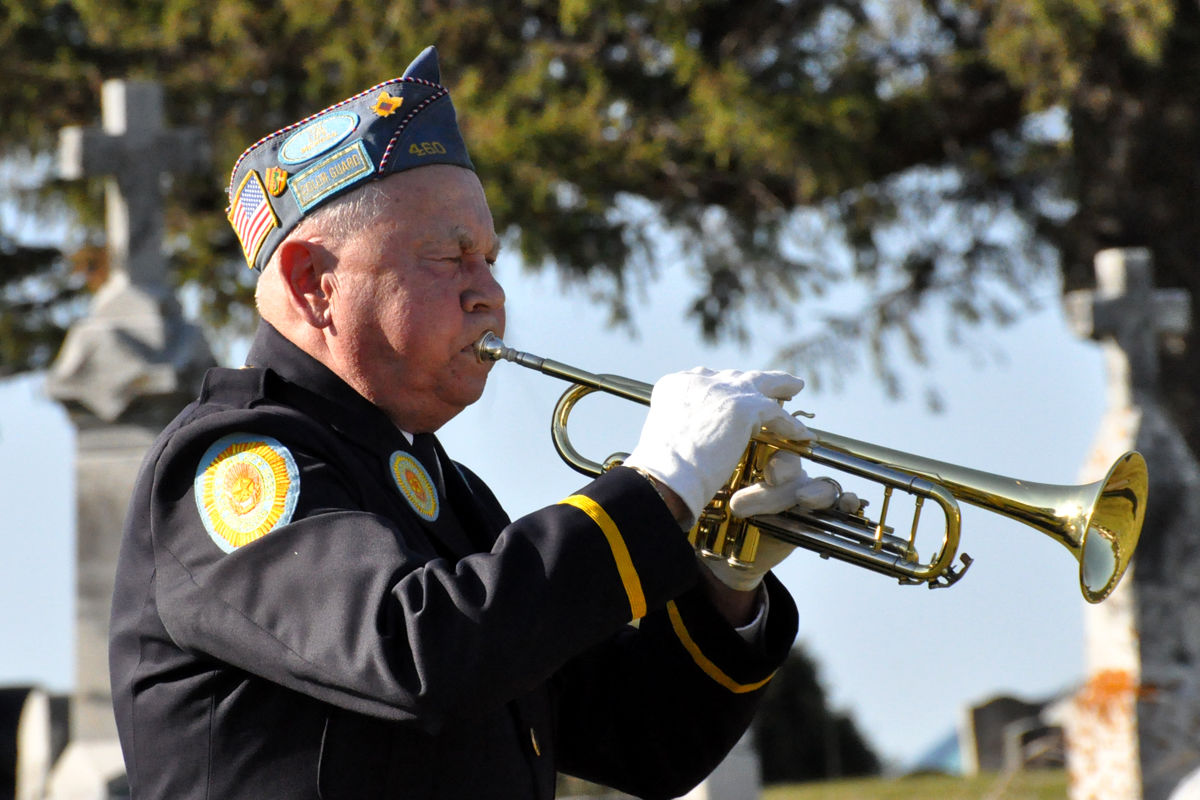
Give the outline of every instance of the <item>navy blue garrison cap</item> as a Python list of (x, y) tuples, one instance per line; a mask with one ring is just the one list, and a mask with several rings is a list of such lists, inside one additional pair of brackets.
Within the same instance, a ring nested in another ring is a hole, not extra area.
[(441, 85), (436, 48), (428, 47), (413, 61), (401, 77), (377, 85), (258, 140), (239, 157), (232, 172), (227, 213), (242, 246), (249, 267), (262, 271), (277, 246), (302, 218), (330, 200), (370, 181), (427, 164), (451, 164), (473, 170), (447, 89)]

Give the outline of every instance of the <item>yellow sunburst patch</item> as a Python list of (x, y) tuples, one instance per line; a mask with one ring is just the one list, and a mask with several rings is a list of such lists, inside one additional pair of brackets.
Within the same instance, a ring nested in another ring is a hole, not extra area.
[(194, 493), (200, 516), (212, 540), (226, 553), (260, 538), (274, 529), (289, 522), (295, 510), (300, 488), (298, 467), (289, 450), (278, 441), (270, 437), (248, 434), (234, 434), (220, 438), (206, 451), (199, 464), (194, 483)]
[(431, 479), (425, 468), (409, 452), (397, 451), (390, 456), (390, 468), (394, 482), (406, 500), (416, 513), (426, 520), (433, 521), (437, 519), (440, 511), (438, 498)]
[(403, 102), (403, 97), (390, 95), (386, 90), (382, 90), (374, 103), (371, 107), (372, 111), (379, 116), (386, 117), (391, 115), (400, 108)]

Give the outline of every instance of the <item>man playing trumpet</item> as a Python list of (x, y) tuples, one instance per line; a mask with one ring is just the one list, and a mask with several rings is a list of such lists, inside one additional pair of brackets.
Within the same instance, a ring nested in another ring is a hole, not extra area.
[[(197, 399), (166, 429), (148, 456), (130, 507), (113, 604), (111, 655), (113, 702), (134, 798), (550, 798), (559, 770), (653, 799), (678, 796), (707, 776), (744, 732), (767, 682), (794, 642), (797, 609), (770, 570), (791, 548), (773, 541), (750, 572), (698, 559), (683, 532), (733, 470), (752, 433), (763, 427), (790, 438), (805, 438), (806, 428), (780, 407), (804, 385), (787, 373), (692, 370), (658, 382), (644, 431), (629, 460), (559, 503), (512, 522), (480, 478), (447, 456), (432, 434), (482, 394), (491, 364), (477, 360), (473, 345), (487, 330), (504, 334), (504, 293), (491, 272), (499, 242), (431, 47), (399, 77), (261, 139), (237, 159), (230, 185), (229, 217), (258, 280), (259, 328), (244, 368), (211, 370)], [(743, 514), (832, 505), (838, 495), (828, 482), (807, 479), (794, 456), (776, 461), (768, 483), (742, 490), (733, 507)]]

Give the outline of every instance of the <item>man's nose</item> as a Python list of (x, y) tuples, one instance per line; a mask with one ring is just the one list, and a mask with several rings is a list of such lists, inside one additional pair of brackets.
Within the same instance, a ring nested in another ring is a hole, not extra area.
[(484, 258), (472, 259), (471, 282), (462, 295), (464, 311), (478, 311), (503, 308), (505, 300), (505, 294), (502, 287), (495, 277), (490, 264)]

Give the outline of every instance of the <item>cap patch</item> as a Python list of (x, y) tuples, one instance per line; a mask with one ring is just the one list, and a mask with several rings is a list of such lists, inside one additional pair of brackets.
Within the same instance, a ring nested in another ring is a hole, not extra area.
[(358, 139), (291, 177), (287, 185), (299, 208), (305, 212), (319, 204), (323, 199), (349, 185), (371, 175), (374, 170), (362, 141)]
[(279, 225), (279, 221), (267, 198), (261, 181), (256, 171), (250, 170), (235, 194), (235, 198), (229, 214), (230, 221), (240, 242), (248, 263), (253, 264), (260, 248), (269, 233)]
[(386, 90), (382, 90), (371, 109), (376, 115), (383, 117), (390, 116), (400, 108), (403, 102), (403, 97), (397, 96), (393, 96)]
[(298, 468), (289, 450), (274, 438), (249, 434), (232, 434), (217, 440), (202, 456), (194, 481), (194, 494), (199, 514), (212, 541), (223, 551), (227, 553), (256, 540), (291, 520), (298, 500), (300, 485)]
[(266, 171), (264, 176), (266, 188), (270, 195), (277, 197), (281, 195), (286, 188), (288, 177), (288, 173), (280, 167), (269, 167)]
[(390, 458), (390, 468), (394, 482), (404, 498), (418, 515), (430, 522), (438, 518), (440, 509), (438, 498), (431, 479), (425, 468), (410, 454), (404, 451), (395, 451)]
[(384, 81), (257, 140), (235, 160), (228, 186), (230, 220), (234, 222), (250, 268), (263, 271), (274, 252), (301, 220), (338, 196), (354, 191), (369, 181), (386, 179), (389, 175), (429, 164), (451, 165), (473, 170), (447, 88), (441, 84), (436, 48), (423, 49), (399, 78)]
[(359, 117), (355, 112), (341, 111), (320, 117), (306, 125), (288, 137), (279, 150), (278, 159), (281, 164), (292, 166), (298, 165), (308, 161), (335, 147), (350, 135), (358, 125)]

